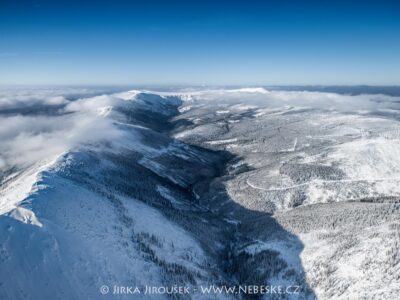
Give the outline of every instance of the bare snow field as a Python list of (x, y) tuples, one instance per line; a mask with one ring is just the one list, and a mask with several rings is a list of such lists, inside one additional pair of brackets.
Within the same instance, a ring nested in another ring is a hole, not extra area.
[[(269, 90), (262, 88), (198, 89), (159, 92), (142, 90), (118, 91), (76, 89), (0, 90), (0, 299), (129, 299), (132, 295), (102, 295), (99, 290), (102, 285), (157, 286), (189, 286), (194, 292), (183, 295), (134, 295), (135, 299), (396, 299), (400, 291), (400, 97), (378, 94), (339, 94), (331, 92)], [(293, 294), (240, 295), (234, 294), (202, 294), (196, 287), (208, 285), (222, 286), (255, 285), (298, 286), (298, 292)]]

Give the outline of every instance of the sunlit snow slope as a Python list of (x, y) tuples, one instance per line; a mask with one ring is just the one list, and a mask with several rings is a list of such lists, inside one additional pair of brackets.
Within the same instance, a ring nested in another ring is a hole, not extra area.
[[(173, 295), (179, 299), (247, 299), (250, 295), (224, 294), (205, 295), (198, 290), (199, 286), (275, 285), (299, 287), (296, 294), (252, 295), (263, 299), (395, 299), (400, 292), (400, 129), (399, 98), (385, 95), (350, 95), (318, 92), (267, 90), (263, 88), (207, 89), (202, 88), (164, 92), (144, 91), (111, 92), (82, 90), (64, 91), (49, 90), (0, 92), (0, 299), (129, 299), (133, 295), (101, 295), (100, 286), (189, 286), (193, 291), (188, 295)], [(166, 294), (136, 295), (135, 299), (169, 299)]]
[[(44, 117), (60, 124), (43, 127), (26, 132), (26, 146), (31, 149), (24, 154), (36, 158), (15, 160), (11, 153), (18, 138), (9, 138), (4, 145), (0, 198), (0, 299), (98, 299), (101, 295), (99, 289), (102, 285), (128, 285), (143, 286), (147, 285), (162, 286), (175, 285), (194, 286), (219, 281), (218, 271), (213, 266), (217, 264), (212, 250), (203, 251), (204, 235), (212, 238), (220, 234), (218, 227), (210, 222), (210, 228), (205, 229), (203, 224), (207, 215), (199, 205), (193, 202), (189, 188), (194, 182), (215, 176), (218, 165), (218, 156), (209, 151), (201, 150), (171, 139), (161, 132), (168, 127), (167, 119), (176, 113), (181, 101), (176, 97), (162, 97), (158, 95), (133, 91), (125, 93), (73, 100), (49, 115), (5, 115), (11, 123), (15, 118), (26, 127), (36, 118), (40, 123)], [(37, 138), (48, 145), (48, 149), (41, 149), (35, 142)], [(165, 298), (167, 295), (154, 295), (150, 298)], [(184, 228), (197, 228), (189, 232)], [(112, 299), (124, 296), (111, 295)]]
[[(350, 95), (318, 92), (267, 90), (258, 88), (231, 90), (204, 90), (186, 94), (187, 100), (180, 109), (181, 114), (175, 118), (176, 122), (186, 121), (186, 125), (175, 128), (174, 136), (186, 142), (212, 149), (228, 151), (236, 156), (227, 165), (228, 174), (224, 176), (224, 190), (232, 202), (226, 202), (226, 198), (216, 196), (210, 205), (220, 211), (231, 212), (236, 220), (241, 222), (240, 234), (248, 240), (237, 250), (240, 256), (241, 250), (253, 254), (268, 250), (275, 251), (290, 265), (297, 265), (296, 269), (304, 271), (308, 285), (318, 299), (387, 299), (397, 297), (400, 285), (400, 205), (400, 113), (400, 98), (378, 94), (372, 95)], [(237, 203), (249, 210), (271, 214), (276, 223), (259, 213), (249, 217), (231, 203)], [(276, 234), (278, 228), (287, 230), (287, 234)]]

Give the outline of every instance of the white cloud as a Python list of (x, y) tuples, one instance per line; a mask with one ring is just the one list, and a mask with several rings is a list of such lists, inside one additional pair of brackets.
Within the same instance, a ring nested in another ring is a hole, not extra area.
[[(122, 134), (114, 125), (112, 119), (102, 117), (96, 108), (106, 104), (116, 105), (117, 100), (109, 96), (103, 96), (78, 100), (74, 102), (68, 101), (62, 96), (57, 96), (54, 91), (31, 90), (15, 92), (5, 95), (4, 91), (0, 98), (0, 168), (15, 166), (23, 167), (49, 157), (57, 155), (75, 147), (98, 142), (105, 139), (109, 141), (115, 140)], [(10, 108), (20, 109), (33, 104), (39, 108), (50, 105), (64, 105), (57, 113), (41, 114), (1, 114), (1, 109)]]
[(254, 105), (273, 108), (285, 106), (306, 107), (317, 109), (330, 109), (344, 111), (367, 110), (385, 109), (388, 108), (399, 109), (400, 97), (394, 97), (380, 94), (372, 95), (349, 95), (333, 93), (302, 91), (267, 90), (263, 88), (245, 88), (228, 90), (223, 89), (217, 90), (204, 90), (196, 92), (181, 93), (193, 100), (203, 100), (220, 103), (244, 103), (248, 105)]
[(91, 97), (105, 93), (109, 93), (113, 90), (97, 88), (99, 89), (75, 88), (26, 88), (23, 87), (19, 88), (0, 88), (0, 110), (15, 109), (22, 109), (28, 107), (36, 107), (38, 108), (47, 106), (66, 105), (72, 100), (87, 97)]

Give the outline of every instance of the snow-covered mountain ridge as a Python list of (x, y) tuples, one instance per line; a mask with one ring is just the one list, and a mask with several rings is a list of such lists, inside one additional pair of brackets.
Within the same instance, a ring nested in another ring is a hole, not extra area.
[[(3, 214), (0, 218), (2, 263), (0, 275), (1, 286), (0, 293), (2, 299), (51, 299), (58, 298), (79, 299), (98, 299), (100, 286), (104, 284), (168, 285), (173, 284), (195, 285), (219, 279), (208, 266), (217, 263), (205, 254), (199, 242), (181, 227), (188, 222), (184, 219), (173, 222), (170, 218), (179, 218), (178, 212), (186, 211), (192, 225), (203, 220), (194, 220), (193, 214), (201, 209), (190, 203), (190, 196), (186, 189), (201, 177), (212, 177), (216, 171), (214, 165), (216, 155), (185, 145), (151, 129), (153, 123), (162, 126), (163, 119), (172, 115), (177, 108), (177, 100), (164, 98), (154, 95), (131, 92), (133, 97), (102, 96), (91, 99), (78, 100), (66, 106), (64, 110), (97, 118), (96, 122), (103, 122), (102, 118), (108, 118), (107, 128), (113, 135), (100, 135), (88, 143), (76, 144), (60, 153), (49, 163), (45, 160), (36, 162), (28, 167), (18, 165), (18, 171), (4, 177), (1, 189)], [(189, 175), (184, 174), (185, 166), (199, 170)], [(149, 118), (149, 127), (143, 126), (146, 118)]]
[[(4, 142), (0, 147), (0, 299), (71, 299), (126, 298), (130, 295), (101, 295), (99, 288), (103, 285), (159, 286), (180, 285), (194, 287), (210, 285), (294, 285), (300, 287), (298, 295), (266, 295), (265, 298), (315, 299), (368, 299), (391, 297), (399, 292), (399, 195), (400, 167), (397, 98), (383, 95), (367, 95), (349, 96), (330, 93), (270, 91), (262, 87), (231, 90), (205, 90), (169, 92), (131, 91), (70, 100), (64, 98), (36, 100), (40, 112), (27, 112), (21, 100), (18, 108), (2, 113), (0, 100), (0, 124), (8, 124), (8, 131), (0, 131)], [(188, 295), (174, 295), (180, 298), (209, 299), (198, 291)], [(167, 295), (134, 295), (138, 298), (165, 299)], [(212, 295), (215, 299), (248, 297), (225, 294)]]

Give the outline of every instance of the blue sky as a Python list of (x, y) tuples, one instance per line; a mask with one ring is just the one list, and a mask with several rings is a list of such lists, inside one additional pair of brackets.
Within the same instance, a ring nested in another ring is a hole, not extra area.
[(395, 85), (400, 83), (400, 1), (208, 1), (122, 1), (118, 0), (108, 1), (40, 1), (0, 0), (0, 84), (154, 84), (267, 85), (292, 84), (301, 85), (320, 84), (324, 85), (345, 84)]

